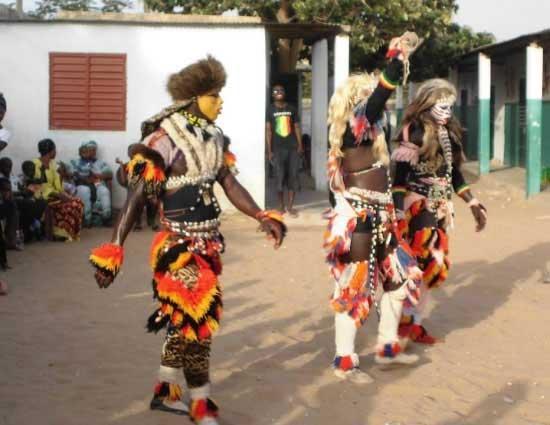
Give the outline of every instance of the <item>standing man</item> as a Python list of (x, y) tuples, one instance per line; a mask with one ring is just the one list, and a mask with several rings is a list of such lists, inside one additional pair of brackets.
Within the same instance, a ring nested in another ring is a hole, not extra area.
[(285, 88), (281, 85), (277, 84), (273, 86), (272, 94), (273, 103), (268, 107), (266, 121), (266, 137), (269, 162), (273, 161), (274, 165), (280, 212), (285, 213), (285, 203), (284, 188), (285, 182), (288, 192), (288, 202), (286, 210), (291, 216), (296, 217), (298, 212), (293, 208), (296, 191), (298, 187), (298, 173), (300, 156), (303, 152), (303, 147), (300, 126), (300, 119), (295, 107), (285, 102)]

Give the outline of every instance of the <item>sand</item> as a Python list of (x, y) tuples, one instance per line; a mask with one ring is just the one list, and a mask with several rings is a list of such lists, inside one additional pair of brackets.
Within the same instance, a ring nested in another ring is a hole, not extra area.
[[(550, 200), (547, 195), (528, 203), (498, 188), (481, 186), (479, 192), (491, 216), (486, 232), (475, 234), (472, 216), (463, 204), (457, 205), (456, 229), (451, 236), (453, 266), (448, 282), (434, 293), (426, 325), (433, 334), (446, 338), (444, 343), (428, 348), (416, 345), (409, 349), (422, 357), (418, 365), (382, 370), (374, 364), (372, 353), (376, 338), (376, 315), (372, 315), (356, 341), (362, 368), (376, 378), (374, 383), (363, 387), (335, 379), (329, 367), (333, 354), (333, 320), (327, 305), (331, 284), (320, 247), (323, 228), (316, 210), (303, 213), (301, 219), (289, 221), (290, 233), (283, 248), (275, 252), (256, 230), (253, 220), (231, 215), (222, 226), (227, 242), (224, 273), (225, 311), (221, 330), (214, 342), (212, 360), (214, 398), (221, 407), (221, 425), (425, 425), (498, 425), (550, 424), (550, 384), (549, 333), (550, 285), (542, 283), (546, 265), (550, 263)], [(10, 284), (10, 295), (0, 298), (0, 425), (96, 425), (100, 424), (165, 425), (190, 423), (187, 418), (147, 410), (158, 365), (162, 335), (146, 334), (143, 324), (153, 308), (147, 259), (152, 232), (132, 233), (127, 244), (124, 271), (109, 290), (98, 290), (86, 257), (90, 248), (109, 238), (109, 229), (85, 231), (80, 243), (44, 243), (28, 245), (23, 253), (8, 253), (13, 269), (0, 276)]]

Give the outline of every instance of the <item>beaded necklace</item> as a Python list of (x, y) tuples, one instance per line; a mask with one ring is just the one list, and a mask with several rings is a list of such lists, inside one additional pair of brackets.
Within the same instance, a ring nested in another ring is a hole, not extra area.
[(189, 124), (193, 126), (198, 127), (204, 130), (208, 126), (208, 122), (206, 119), (198, 117), (195, 115), (185, 110), (180, 111), (180, 113), (185, 117)]

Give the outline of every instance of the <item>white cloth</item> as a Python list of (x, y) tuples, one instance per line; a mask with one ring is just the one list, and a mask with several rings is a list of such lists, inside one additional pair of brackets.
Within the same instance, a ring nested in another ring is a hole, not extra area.
[(352, 356), (355, 352), (355, 340), (357, 329), (354, 319), (350, 317), (348, 313), (335, 313), (335, 334), (336, 356)]
[(3, 142), (9, 143), (11, 137), (11, 133), (5, 128), (1, 128), (0, 131), (0, 141), (5, 141)]
[(407, 296), (406, 283), (398, 289), (393, 291), (384, 292), (379, 303), (380, 307), (380, 320), (378, 328), (378, 346), (382, 347), (386, 344), (392, 344), (399, 341), (398, 333), (398, 329), (403, 308), (403, 302)]

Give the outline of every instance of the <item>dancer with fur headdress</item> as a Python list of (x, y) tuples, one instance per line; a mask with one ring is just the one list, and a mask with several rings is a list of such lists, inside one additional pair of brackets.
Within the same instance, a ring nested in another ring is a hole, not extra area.
[(487, 212), (484, 206), (474, 197), (462, 174), (460, 169), (464, 156), (461, 143), (462, 127), (451, 111), (456, 100), (456, 89), (448, 82), (441, 79), (432, 79), (420, 86), (414, 100), (406, 109), (401, 130), (398, 136), (399, 146), (393, 153), (392, 158), (395, 162), (395, 174), (393, 188), (393, 195), (399, 222), (400, 232), (409, 243), (423, 273), (422, 285), (420, 289), (421, 296), (418, 304), (414, 305), (406, 300), (400, 325), (399, 333), (405, 344), (408, 340), (431, 345), (438, 340), (430, 335), (422, 325), (422, 310), (426, 303), (429, 291), (441, 285), (446, 280), (450, 263), (449, 258), (447, 230), (453, 226), (453, 214), (452, 195), (453, 191), (468, 204), (476, 222), (476, 230), (480, 231), (486, 226)]
[[(93, 250), (90, 259), (96, 270), (95, 277), (100, 288), (106, 288), (113, 282), (122, 265), (124, 251), (123, 244), (148, 199), (157, 198), (162, 202), (162, 230), (156, 234), (151, 247), (150, 264), (154, 274), (152, 283), (154, 295), (159, 302), (158, 308), (148, 320), (147, 330), (157, 332), (166, 326), (167, 334), (162, 350), (158, 380), (150, 408), (181, 414), (188, 414), (194, 423), (201, 425), (217, 425), (218, 408), (210, 398), (209, 360), (212, 337), (218, 328), (222, 311), (222, 295), (218, 277), (222, 270), (221, 254), (224, 249), (224, 240), (219, 231), (220, 208), (213, 191), (214, 182), (218, 182), (233, 205), (242, 212), (258, 221), (261, 229), (274, 240), (276, 249), (282, 243), (286, 230), (281, 216), (274, 212), (261, 210), (249, 194), (234, 177), (235, 159), (224, 140), (222, 132), (214, 123), (222, 108), (221, 89), (225, 86), (226, 74), (221, 63), (210, 56), (183, 69), (169, 78), (168, 89), (175, 103), (142, 124), (142, 143), (132, 148), (131, 159), (126, 168), (129, 184), (128, 196), (116, 223), (111, 242)], [(189, 389), (190, 405), (184, 404), (181, 384), (184, 376)]]
[(419, 277), (420, 273), (408, 248), (397, 239), (389, 173), (389, 155), (382, 125), (382, 118), (385, 105), (399, 83), (405, 70), (405, 78), (408, 73), (408, 59), (421, 42), (415, 33), (405, 33), (402, 37), (392, 40), (387, 56), (390, 61), (380, 77), (365, 73), (351, 76), (338, 87), (331, 99), (329, 107), (329, 138), (331, 147), (328, 164), (329, 182), (334, 201), (334, 205), (327, 217), (329, 221), (324, 243), (331, 273), (335, 280), (335, 287), (330, 304), (335, 314), (335, 335), (336, 353), (333, 364), (336, 377), (359, 383), (368, 383), (373, 379), (359, 369), (359, 358), (355, 351), (355, 339), (358, 328), (365, 322), (374, 303), (377, 286), (381, 277), (385, 292), (380, 302), (381, 315), (378, 349), (375, 357), (378, 363), (414, 363), (418, 356), (401, 353), (397, 333), (403, 300), (415, 286), (412, 280)]

